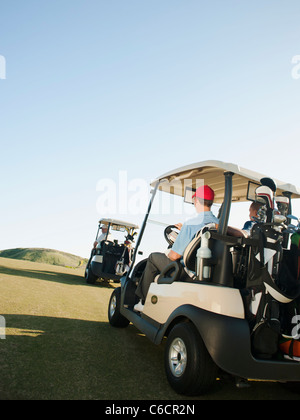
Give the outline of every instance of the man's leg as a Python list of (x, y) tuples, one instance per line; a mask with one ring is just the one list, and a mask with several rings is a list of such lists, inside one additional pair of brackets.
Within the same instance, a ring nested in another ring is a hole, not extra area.
[(156, 252), (158, 253), (153, 253), (149, 255), (145, 269), (143, 274), (141, 278), (136, 291), (136, 295), (143, 301), (145, 301), (149, 288), (151, 284), (155, 278), (166, 266), (172, 262), (164, 253), (160, 253)]

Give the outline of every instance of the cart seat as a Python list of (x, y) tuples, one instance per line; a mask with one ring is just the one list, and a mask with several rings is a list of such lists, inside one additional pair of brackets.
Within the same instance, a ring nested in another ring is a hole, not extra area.
[(175, 261), (166, 266), (163, 271), (153, 280), (159, 284), (170, 284), (176, 281), (195, 281), (196, 279), (195, 271), (196, 263), (196, 255), (197, 251), (200, 246), (201, 242), (201, 237), (202, 233), (210, 229), (215, 229), (216, 225), (212, 223), (205, 226), (200, 230), (199, 230), (195, 236), (190, 242), (186, 248), (182, 257), (182, 261)]

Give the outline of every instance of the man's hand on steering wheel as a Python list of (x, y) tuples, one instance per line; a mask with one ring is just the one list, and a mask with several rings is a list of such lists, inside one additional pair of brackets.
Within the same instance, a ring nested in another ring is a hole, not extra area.
[(181, 223), (177, 225), (170, 225), (165, 228), (164, 232), (164, 236), (166, 240), (169, 245), (169, 248), (171, 248), (175, 241), (178, 235), (182, 225)]

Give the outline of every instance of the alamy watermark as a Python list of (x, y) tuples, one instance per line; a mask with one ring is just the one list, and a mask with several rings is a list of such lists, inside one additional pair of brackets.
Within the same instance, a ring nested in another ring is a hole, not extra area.
[(292, 78), (296, 80), (299, 79), (300, 79), (300, 55), (296, 55), (292, 57), (291, 63), (295, 65), (293, 67), (291, 73)]
[(0, 55), (0, 80), (5, 80), (6, 78), (6, 60), (4, 56), (2, 55)]
[[(96, 206), (98, 214), (103, 215), (108, 215), (113, 216), (119, 214), (128, 214), (138, 216), (144, 215), (147, 209), (150, 198), (150, 187), (147, 180), (140, 178), (129, 179), (127, 171), (121, 169), (118, 174), (118, 179), (106, 178), (100, 179), (96, 185), (96, 190), (99, 194), (97, 199)], [(195, 180), (189, 179), (180, 180), (176, 179), (170, 182), (167, 179), (162, 181), (163, 185), (163, 190), (168, 194), (158, 195), (154, 201), (151, 214), (167, 215), (171, 213), (180, 215), (184, 214), (188, 216), (193, 215), (195, 211), (192, 205), (185, 205), (182, 196), (188, 187), (192, 185), (196, 188), (204, 185), (204, 179), (199, 179)], [(177, 193), (180, 197), (179, 201)]]
[(4, 317), (2, 316), (0, 316), (0, 339), (5, 339), (6, 337), (6, 321)]
[(300, 315), (295, 315), (292, 319), (291, 324), (297, 324), (293, 327), (291, 335), (295, 340), (299, 340), (300, 336)]

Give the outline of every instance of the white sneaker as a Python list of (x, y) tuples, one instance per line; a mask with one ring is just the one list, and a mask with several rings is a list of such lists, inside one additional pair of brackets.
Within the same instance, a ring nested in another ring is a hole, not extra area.
[(134, 311), (139, 312), (143, 312), (144, 306), (142, 303), (141, 299), (134, 307)]

